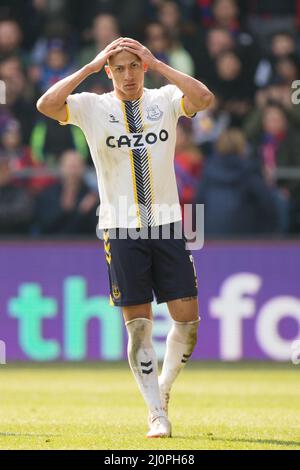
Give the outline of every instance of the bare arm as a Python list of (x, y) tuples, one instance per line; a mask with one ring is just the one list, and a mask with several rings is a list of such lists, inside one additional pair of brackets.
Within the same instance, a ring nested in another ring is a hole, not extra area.
[(45, 94), (41, 96), (37, 102), (37, 107), (38, 111), (50, 118), (61, 121), (67, 121), (67, 116), (66, 99), (82, 81), (83, 81), (92, 73), (87, 65), (81, 69), (76, 72), (53, 85)]
[(53, 119), (61, 121), (67, 121), (67, 116), (66, 99), (88, 76), (101, 70), (109, 57), (120, 50), (119, 45), (123, 38), (119, 38), (110, 44), (102, 51), (98, 54), (94, 60), (76, 72), (53, 85), (45, 94), (41, 96), (37, 102), (37, 109), (43, 114)]
[(201, 82), (194, 78), (186, 74), (176, 70), (161, 61), (156, 61), (156, 65), (152, 69), (162, 74), (171, 83), (176, 85), (182, 92), (184, 96), (184, 106), (186, 113), (190, 115), (207, 108), (213, 103), (214, 97), (213, 93)]
[(129, 38), (124, 38), (123, 42), (121, 42), (121, 46), (127, 50), (139, 56), (143, 62), (147, 64), (150, 69), (160, 73), (172, 83), (176, 85), (182, 92), (184, 96), (184, 103), (185, 111), (190, 115), (196, 112), (207, 108), (213, 103), (214, 97), (213, 93), (201, 82), (186, 74), (176, 70), (164, 63), (156, 59), (149, 50), (137, 41)]

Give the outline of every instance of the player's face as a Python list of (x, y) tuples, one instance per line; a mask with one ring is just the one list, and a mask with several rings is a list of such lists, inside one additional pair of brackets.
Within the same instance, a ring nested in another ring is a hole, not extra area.
[(143, 92), (145, 67), (143, 63), (136, 55), (127, 51), (123, 51), (112, 56), (109, 61), (109, 65), (106, 69), (108, 75), (113, 81), (114, 88), (121, 99), (133, 100), (139, 98)]

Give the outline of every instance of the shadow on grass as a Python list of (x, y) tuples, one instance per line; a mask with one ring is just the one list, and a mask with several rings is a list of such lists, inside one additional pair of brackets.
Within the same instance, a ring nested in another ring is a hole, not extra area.
[[(179, 440), (188, 441), (197, 439), (198, 440), (202, 440), (214, 442), (227, 443), (227, 444), (236, 442), (238, 443), (259, 444), (266, 445), (266, 444), (279, 446), (282, 447), (300, 447), (300, 441), (288, 441), (269, 439), (262, 439), (230, 438), (226, 439), (218, 437), (212, 436), (187, 436), (173, 435), (172, 439), (170, 439), (170, 442)], [(62, 437), (58, 434), (49, 434), (27, 433), (20, 433), (0, 432), (0, 437), (28, 437), (45, 438)], [(205, 450), (210, 448), (204, 446), (197, 448), (193, 447), (193, 450)], [(228, 447), (220, 445), (220, 449), (224, 449)], [(82, 433), (79, 435), (86, 435), (86, 433)], [(117, 447), (113, 449), (118, 450)], [(239, 449), (243, 451), (243, 448)]]
[[(128, 363), (126, 360), (122, 361), (98, 361), (94, 361), (74, 362), (70, 361), (64, 362), (62, 361), (45, 363), (37, 362), (10, 362), (6, 364), (3, 371), (23, 370), (66, 370), (92, 370), (103, 371), (124, 370), (128, 371)], [(218, 371), (244, 371), (265, 372), (266, 370), (273, 371), (298, 371), (296, 367), (290, 362), (253, 361), (249, 360), (235, 362), (194, 360), (189, 362), (188, 366), (189, 370)]]
[(300, 447), (300, 441), (289, 441), (269, 439), (265, 439), (237, 438), (222, 438), (215, 436), (189, 436), (185, 437), (183, 436), (173, 435), (173, 438), (178, 439), (188, 440), (195, 439), (211, 441), (215, 442), (217, 441), (230, 443), (231, 442), (240, 442), (257, 444), (261, 443), (262, 444), (268, 444), (272, 445), (285, 446), (287, 447), (292, 446), (296, 446)]

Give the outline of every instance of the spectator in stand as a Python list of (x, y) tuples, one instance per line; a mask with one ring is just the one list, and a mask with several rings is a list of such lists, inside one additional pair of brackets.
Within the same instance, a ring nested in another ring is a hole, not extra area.
[(197, 21), (201, 26), (201, 29), (204, 28), (208, 29), (213, 27), (214, 25), (214, 21), (213, 17), (212, 6), (213, 0), (196, 0), (195, 5), (195, 17)]
[(28, 174), (39, 171), (45, 173), (45, 168), (34, 160), (30, 147), (23, 144), (20, 125), (18, 121), (10, 119), (2, 126), (0, 126), (0, 148), (10, 160), (10, 166), (13, 173), (14, 181), (15, 185), (26, 188), (32, 194), (37, 192), (54, 182), (50, 176), (37, 176)]
[(299, 26), (299, 2), (295, 0), (248, 0), (247, 4), (248, 10), (248, 24), (251, 31), (259, 40), (263, 46), (268, 44), (268, 40), (271, 34), (283, 30), (295, 32), (297, 26)]
[(206, 44), (208, 55), (211, 61), (215, 60), (220, 54), (226, 51), (230, 50), (235, 49), (236, 45), (234, 40), (232, 36), (230, 35), (229, 31), (223, 28), (219, 27), (214, 27), (208, 31), (207, 36), (207, 44)]
[[(295, 179), (276, 179), (277, 166), (287, 168), (299, 165), (298, 151), (299, 147), (300, 106), (290, 98), (295, 91), (291, 86), (292, 82), (299, 79), (300, 63), (299, 35), (300, 1), (292, 0), (178, 0), (130, 0), (123, 2), (116, 0), (93, 0), (87, 3), (80, 0), (30, 0), (23, 2), (16, 0), (0, 0), (0, 79), (6, 83), (6, 104), (0, 106), (0, 150), (9, 156), (12, 183), (18, 189), (27, 188), (35, 193), (52, 181), (39, 178), (21, 179), (22, 171), (45, 169), (57, 174), (60, 156), (69, 148), (83, 159), (82, 165), (91, 162), (87, 145), (81, 130), (75, 126), (60, 126), (53, 121), (37, 118), (35, 103), (42, 90), (77, 66), (84, 65), (110, 42), (121, 35), (134, 37), (140, 40), (146, 39), (147, 45), (159, 59), (205, 82), (218, 97), (212, 110), (198, 113), (187, 129), (184, 121), (180, 124), (175, 162), (182, 200), (188, 200), (191, 193), (190, 178), (195, 145), (201, 149), (207, 163), (216, 156), (213, 152), (215, 142), (229, 126), (242, 126), (251, 146), (253, 156), (252, 161), (267, 181), (276, 203), (280, 232), (287, 231), (289, 207), (297, 203), (300, 209), (300, 186)], [(103, 93), (111, 90), (111, 82), (102, 70), (99, 74), (91, 75), (76, 91)], [(166, 81), (151, 71), (146, 74), (145, 86), (149, 88), (165, 85)], [(277, 103), (270, 110), (269, 101)], [(224, 177), (229, 171), (226, 166)]]
[[(243, 67), (247, 67), (247, 74), (251, 82), (254, 78), (255, 70), (260, 57), (257, 46), (252, 36), (247, 29), (244, 24), (241, 24), (239, 14), (240, 6), (236, 0), (223, 0), (207, 1), (203, 2), (199, 0), (200, 11), (204, 14), (210, 13), (206, 19), (210, 18), (208, 29), (198, 28), (192, 50), (192, 54), (198, 65), (197, 73), (200, 77), (204, 74), (215, 74), (215, 61), (218, 55), (225, 51), (231, 50), (235, 50), (238, 54), (242, 63)], [(206, 58), (201, 50), (207, 49)], [(202, 73), (203, 67), (205, 69)], [(207, 64), (209, 65), (208, 71)]]
[[(38, 120), (33, 126), (30, 139), (30, 143), (35, 159), (51, 168), (56, 167), (59, 157), (68, 148), (76, 149), (86, 160), (89, 155), (87, 144), (82, 132), (77, 126), (59, 126), (57, 122), (39, 116)], [(45, 91), (52, 85), (66, 76), (68, 76), (75, 71), (75, 66), (71, 63), (71, 58), (68, 52), (67, 45), (62, 39), (51, 39), (48, 44), (48, 50), (45, 64), (40, 67), (38, 84), (41, 92)]]
[(26, 56), (22, 48), (22, 32), (18, 23), (13, 19), (5, 19), (0, 21), (0, 61), (1, 61), (12, 55), (17, 56), (21, 61), (24, 66), (26, 62)]
[(147, 18), (149, 22), (153, 22), (156, 21), (157, 17), (158, 7), (162, 4), (164, 0), (144, 0), (143, 3), (143, 16)]
[[(30, 137), (30, 144), (36, 161), (51, 168), (56, 167), (60, 155), (67, 149), (71, 148), (76, 150), (87, 160), (89, 153), (86, 141), (81, 130), (75, 126), (60, 126), (54, 121), (39, 117), (32, 127), (32, 131)], [(75, 69), (75, 64), (73, 64), (67, 39), (57, 38), (51, 38), (47, 44), (47, 51), (44, 64), (36, 64), (36, 72), (31, 67), (31, 78), (36, 80), (38, 85), (39, 93), (44, 91), (57, 81), (71, 74)]]
[(84, 160), (89, 161), (89, 150), (84, 136), (81, 130), (76, 126), (60, 126), (57, 122), (41, 117), (36, 123), (33, 128), (30, 140), (30, 144), (35, 160), (40, 163), (45, 165), (51, 169), (56, 168), (58, 164), (61, 154), (67, 149), (74, 149), (81, 155)]
[(171, 1), (173, 0), (163, 0), (158, 2), (157, 9), (156, 20), (164, 27), (167, 32), (169, 37), (174, 44), (179, 43), (187, 52), (192, 53), (195, 41), (196, 26), (192, 12), (194, 7), (190, 1), (190, 3), (183, 0)]
[(298, 104), (292, 100), (292, 94), (296, 91), (291, 87), (291, 83), (286, 82), (283, 78), (278, 77), (274, 77), (270, 83), (264, 88), (256, 92), (255, 97), (255, 105), (250, 114), (248, 115), (243, 124), (243, 128), (248, 138), (252, 139), (258, 133), (262, 123), (262, 116), (264, 107), (270, 102), (275, 102), (280, 104), (284, 109), (288, 118), (289, 123), (295, 128), (300, 126), (300, 108)]
[[(170, 36), (167, 30), (159, 23), (151, 23), (147, 25), (145, 32), (145, 43), (146, 45), (158, 59), (168, 64), (174, 68), (192, 76), (194, 75), (194, 64), (191, 56), (177, 39)], [(159, 87), (166, 83), (166, 82), (162, 76), (151, 71), (149, 71), (146, 77), (146, 87)]]
[[(76, 47), (78, 40), (77, 36), (72, 36), (72, 32), (69, 24), (67, 24), (62, 18), (64, 17), (56, 17), (46, 22), (43, 33), (34, 44), (30, 54), (29, 77), (36, 82), (36, 75), (38, 75), (37, 71), (46, 64), (49, 51), (49, 45), (54, 41), (60, 40), (64, 48), (70, 57), (70, 62), (74, 60), (74, 55), (75, 51), (77, 56), (77, 52)], [(30, 72), (32, 68), (34, 72)]]
[(89, 62), (102, 50), (110, 43), (116, 39), (120, 36), (120, 32), (117, 18), (111, 14), (105, 13), (97, 15), (93, 20), (93, 23), (91, 29), (91, 36), (92, 44), (83, 48), (80, 54), (80, 61), (79, 65), (82, 66), (86, 65)]
[(240, 30), (239, 14), (239, 10), (236, 0), (214, 0), (212, 7), (213, 16), (215, 24), (235, 34)]
[(94, 18), (101, 14), (110, 14), (117, 18), (124, 36), (129, 36), (136, 37), (140, 27), (143, 23), (144, 1), (138, 0), (128, 0), (124, 1), (116, 0), (94, 0), (90, 1), (76, 0), (64, 0), (66, 7), (66, 11), (64, 16), (68, 22), (72, 25), (73, 29), (85, 39), (86, 39), (89, 34), (88, 30)]
[(215, 0), (213, 4), (213, 14), (215, 26), (223, 28), (230, 32), (235, 41), (237, 47), (241, 56), (244, 60), (247, 67), (249, 77), (254, 72), (255, 66), (259, 58), (257, 44), (255, 44), (253, 36), (247, 29), (246, 25), (242, 24), (240, 18), (240, 11), (239, 2), (236, 0)]
[[(278, 76), (290, 81), (289, 86), (296, 75), (297, 75), (299, 67), (299, 55), (297, 50), (296, 37), (290, 32), (283, 32), (276, 32), (270, 40), (271, 45), (269, 50), (266, 50), (265, 56), (258, 63), (255, 74), (255, 82), (258, 87), (265, 87), (273, 79), (274, 75)], [(295, 70), (291, 72), (291, 65)]]
[(282, 32), (277, 32), (273, 35), (271, 43), (271, 52), (274, 57), (277, 58), (288, 56), (288, 55), (297, 53), (297, 45), (295, 40), (295, 36), (289, 31), (280, 31)]
[[(107, 13), (99, 14), (93, 19), (91, 31), (91, 36), (92, 44), (84, 47), (80, 52), (79, 59), (79, 66), (82, 67), (88, 63), (101, 51), (110, 43), (116, 39), (121, 35), (120, 32), (117, 18), (111, 14)], [(111, 82), (103, 70), (96, 76), (101, 84), (107, 91), (111, 91)], [(86, 85), (90, 82), (87, 80)]]
[(29, 141), (29, 138), (36, 114), (35, 108), (33, 105), (33, 101), (35, 97), (34, 92), (27, 80), (27, 78), (22, 67), (20, 59), (16, 56), (10, 56), (0, 62), (0, 80), (4, 81), (6, 88), (6, 104), (1, 106), (1, 108), (5, 108), (7, 113), (16, 118), (21, 124), (23, 138), (26, 145)]
[(219, 55), (216, 60), (216, 69), (217, 75), (214, 87), (213, 88), (221, 102), (221, 107), (229, 113), (231, 118), (231, 126), (241, 126), (244, 119), (251, 109), (254, 95), (254, 84), (249, 78), (246, 70), (242, 67), (242, 63), (238, 55), (233, 51), (228, 51)]
[(1, 105), (0, 108), (0, 132), (6, 126), (9, 121), (13, 119), (13, 116), (10, 110), (7, 106)]
[(299, 66), (299, 61), (298, 57), (292, 56), (288, 56), (279, 59), (276, 64), (275, 70), (276, 76), (282, 79), (283, 83), (291, 87), (292, 83), (298, 79), (300, 75), (299, 74), (300, 67)]
[(197, 192), (196, 203), (204, 204), (205, 218), (205, 234), (212, 237), (257, 235), (267, 233), (272, 233), (277, 228), (276, 211), (273, 193), (264, 180), (262, 175), (246, 157), (246, 141), (241, 131), (237, 129), (229, 129), (221, 134), (216, 143), (216, 153), (208, 159), (204, 169), (204, 173)]
[(253, 36), (248, 32), (247, 27), (241, 20), (240, 16), (241, 2), (234, 0), (198, 0), (197, 4), (198, 6), (198, 16), (200, 16), (199, 21), (207, 30), (214, 28), (221, 28), (227, 31), (236, 39), (238, 44), (248, 46), (253, 43)]
[(45, 63), (39, 67), (38, 80), (38, 86), (40, 92), (45, 92), (47, 89), (58, 81), (73, 73), (75, 70), (75, 64), (73, 64), (69, 53), (67, 49), (67, 46), (62, 39), (58, 38), (50, 40), (48, 44), (47, 50), (47, 54), (45, 59)]
[(32, 168), (34, 165), (34, 160), (33, 160), (30, 148), (22, 144), (21, 135), (21, 131), (19, 122), (13, 119), (9, 119), (0, 129), (0, 147), (2, 152), (4, 152), (9, 159), (11, 168), (13, 170), (14, 174), (20, 170), (28, 168)]
[(254, 154), (257, 155), (263, 165), (267, 167), (275, 169), (277, 166), (282, 167), (295, 167), (300, 165), (300, 136), (294, 126), (289, 123), (288, 116), (283, 106), (276, 102), (268, 102), (261, 111), (260, 120), (258, 120), (255, 128), (253, 125), (252, 132), (248, 136), (255, 148)]
[(84, 179), (85, 166), (83, 160), (79, 154), (72, 150), (68, 150), (61, 155), (60, 163), (61, 181), (51, 186), (38, 195), (36, 202), (36, 214), (33, 232), (40, 234), (91, 234), (95, 233), (97, 221), (96, 212), (99, 202), (97, 193), (89, 189)]
[(181, 19), (181, 15), (179, 7), (177, 3), (171, 0), (167, 0), (160, 3), (158, 7), (157, 18), (159, 22), (165, 29), (168, 33), (169, 37), (175, 38), (180, 40), (182, 24)]
[(298, 181), (294, 179), (286, 180), (282, 179), (276, 179), (277, 166), (286, 168), (298, 166), (300, 156), (298, 151), (300, 143), (297, 130), (300, 125), (300, 110), (299, 105), (293, 103), (291, 97), (291, 87), (282, 81), (277, 80), (272, 83), (264, 90), (260, 90), (256, 95), (256, 106), (244, 124), (244, 129), (247, 136), (253, 146), (253, 157), (264, 170), (270, 182), (275, 188), (277, 199), (279, 218), (279, 231), (283, 233), (287, 232), (288, 228), (293, 226), (296, 231), (296, 216), (292, 212), (300, 212), (300, 186)]
[(14, 234), (18, 235), (28, 233), (33, 214), (33, 202), (28, 192), (23, 188), (16, 187), (13, 182), (13, 176), (9, 157), (2, 149), (0, 152), (0, 234)]
[(5, 19), (14, 19), (21, 28), (23, 34), (21, 47), (27, 51), (29, 51), (35, 42), (43, 33), (45, 23), (49, 16), (50, 5), (54, 3), (58, 4), (60, 2), (54, 2), (47, 0), (27, 0), (23, 1), (17, 0), (1, 0), (0, 5), (0, 18)]
[(263, 170), (266, 178), (276, 189), (276, 197), (279, 222), (279, 229), (281, 233), (287, 233), (290, 225), (291, 198), (300, 199), (300, 186), (299, 181), (293, 179), (277, 178), (277, 170), (283, 168), (291, 168), (299, 167), (300, 161), (300, 138), (299, 134), (295, 128), (289, 124), (286, 112), (280, 104), (271, 102), (266, 105), (262, 112), (262, 116), (261, 127), (257, 127), (257, 134), (252, 136), (253, 150), (253, 158)]
[(170, 37), (168, 52), (168, 62), (170, 66), (178, 70), (191, 76), (195, 76), (195, 67), (194, 62), (192, 57), (189, 53), (183, 46), (181, 42), (177, 38)]
[(234, 34), (236, 34), (241, 28), (239, 15), (240, 11), (240, 2), (233, 0), (196, 0), (196, 6), (197, 14), (196, 16), (200, 23), (203, 27), (209, 29), (218, 26), (225, 29)]
[[(164, 27), (159, 23), (151, 23), (146, 26), (145, 33), (145, 44), (153, 54), (156, 58), (165, 63), (168, 63), (169, 58), (168, 55), (169, 39), (168, 34)], [(145, 76), (145, 88), (158, 88), (167, 84), (167, 82), (161, 74), (158, 74), (154, 71), (148, 70)]]
[(177, 137), (175, 151), (175, 162), (174, 160), (176, 178), (177, 182), (180, 202), (181, 206), (193, 203), (195, 199), (198, 183), (201, 176), (203, 162), (202, 161), (202, 155), (197, 146), (193, 143), (191, 130), (179, 123), (177, 127)]
[[(20, 2), (20, 0), (1, 0), (0, 7), (0, 16), (1, 20), (13, 19), (15, 21), (19, 24), (23, 26), (23, 22), (28, 21), (28, 18), (26, 18), (27, 8), (29, 2), (26, 1)], [(33, 2), (38, 0), (32, 0)]]
[(201, 148), (205, 155), (209, 155), (213, 153), (213, 147), (215, 142), (222, 132), (229, 127), (230, 121), (230, 114), (220, 107), (220, 101), (216, 95), (213, 105), (207, 110), (198, 112), (195, 117), (191, 120), (192, 132), (192, 138), (194, 143)]
[[(49, 0), (32, 0), (29, 2), (21, 2), (17, 0), (16, 1), (18, 4), (17, 13), (20, 19), (20, 23), (22, 28), (23, 34), (23, 40), (22, 44), (26, 50), (31, 50), (36, 41), (43, 35), (44, 30), (49, 13)], [(8, 0), (9, 2), (12, 0)]]
[[(195, 49), (193, 54), (196, 64), (196, 76), (209, 84), (207, 85), (213, 85), (216, 80), (217, 75), (215, 62), (218, 56), (227, 51), (234, 50), (236, 46), (233, 38), (229, 32), (222, 28), (213, 28), (207, 32), (204, 45), (199, 37), (195, 42)], [(205, 64), (205, 67), (202, 65)]]

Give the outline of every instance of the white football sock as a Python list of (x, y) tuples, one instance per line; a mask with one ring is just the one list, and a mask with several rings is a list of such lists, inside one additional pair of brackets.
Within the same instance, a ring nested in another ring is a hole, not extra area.
[(158, 383), (158, 375), (157, 358), (152, 343), (152, 321), (144, 318), (138, 318), (125, 323), (127, 328), (128, 336), (128, 345), (127, 349), (129, 364), (141, 392), (152, 416), (165, 416), (165, 413), (162, 408)]
[(197, 332), (200, 319), (189, 322), (180, 322), (174, 321), (167, 338), (167, 346), (165, 355), (161, 374), (159, 378), (159, 383), (163, 388), (164, 392), (169, 393), (173, 383), (181, 370), (185, 365), (192, 353), (197, 342)]

